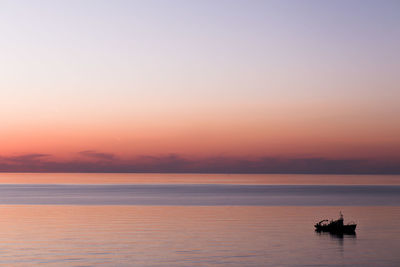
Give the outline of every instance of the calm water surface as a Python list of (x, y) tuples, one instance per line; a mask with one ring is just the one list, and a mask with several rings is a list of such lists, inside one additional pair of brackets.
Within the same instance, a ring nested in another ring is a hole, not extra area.
[[(374, 182), (366, 183), (362, 176), (329, 176), (330, 182), (311, 183), (316, 177), (297, 176), (289, 177), (281, 184), (274, 182), (279, 176), (236, 176), (230, 184), (228, 176), (206, 175), (207, 183), (201, 182), (203, 175), (188, 178), (189, 183), (178, 182), (175, 176), (167, 175), (163, 183), (163, 175), (149, 176), (153, 182), (145, 183), (139, 175), (119, 175), (117, 183), (99, 181), (110, 180), (113, 174), (101, 177), (97, 181), (93, 175), (69, 174), (46, 175), (35, 183), (38, 174), (1, 174), (0, 179), (5, 183), (0, 185), (0, 264), (4, 266), (91, 266), (95, 265), (114, 266), (400, 266), (400, 189), (398, 176), (384, 177), (383, 183), (379, 183), (380, 176), (365, 177)], [(352, 220), (358, 223), (357, 234), (340, 236), (314, 233), (313, 226), (314, 222), (327, 218), (336, 218), (340, 210), (344, 213), (346, 222)], [(67, 183), (67, 179), (86, 183)], [(251, 181), (245, 184), (246, 177)]]

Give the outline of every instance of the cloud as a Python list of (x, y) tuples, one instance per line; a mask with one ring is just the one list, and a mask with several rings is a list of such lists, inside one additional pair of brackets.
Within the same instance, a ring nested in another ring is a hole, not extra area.
[(46, 160), (53, 155), (48, 154), (32, 153), (30, 154), (26, 154), (15, 156), (0, 156), (0, 171), (13, 172), (29, 172), (46, 171)]
[(36, 162), (41, 160), (43, 158), (52, 156), (49, 154), (45, 154), (33, 153), (31, 154), (26, 154), (17, 156), (1, 157), (0, 159), (7, 161), (18, 162), (23, 163), (32, 162)]
[(86, 157), (93, 158), (101, 160), (111, 160), (115, 159), (115, 155), (111, 153), (105, 153), (99, 152), (92, 150), (87, 150), (83, 151), (77, 152), (81, 155)]

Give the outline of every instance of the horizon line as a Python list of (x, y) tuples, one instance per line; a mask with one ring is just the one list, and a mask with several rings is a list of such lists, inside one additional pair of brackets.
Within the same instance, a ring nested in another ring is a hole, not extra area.
[(0, 169), (0, 174), (8, 173), (13, 174), (60, 174), (215, 174), (238, 175), (245, 175), (243, 174), (252, 175), (267, 175), (271, 174), (294, 175), (355, 175), (400, 175), (400, 172), (338, 172), (183, 172), (171, 171), (161, 172), (151, 171), (143, 172), (145, 171), (137, 172), (129, 172), (105, 171), (101, 172), (91, 171), (32, 171), (1, 171)]

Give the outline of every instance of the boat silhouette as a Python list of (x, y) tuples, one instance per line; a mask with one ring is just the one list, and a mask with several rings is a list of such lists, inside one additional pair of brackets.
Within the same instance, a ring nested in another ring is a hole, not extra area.
[(319, 232), (327, 232), (335, 234), (354, 234), (357, 224), (354, 223), (344, 224), (344, 220), (343, 215), (340, 211), (340, 216), (338, 220), (323, 220), (319, 222), (314, 225), (316, 231)]

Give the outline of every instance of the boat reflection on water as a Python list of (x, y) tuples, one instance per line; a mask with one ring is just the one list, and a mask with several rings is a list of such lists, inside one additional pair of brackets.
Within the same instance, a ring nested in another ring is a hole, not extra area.
[(315, 231), (315, 232), (318, 236), (322, 238), (326, 238), (329, 236), (332, 242), (336, 242), (342, 251), (344, 244), (344, 242), (349, 242), (353, 244), (357, 241), (356, 240), (357, 237), (355, 232), (353, 233), (335, 233), (329, 232)]
[(355, 239), (357, 236), (355, 232), (351, 233), (341, 233), (329, 232), (315, 231), (318, 236), (329, 236), (336, 239), (343, 239), (344, 237), (352, 239)]

